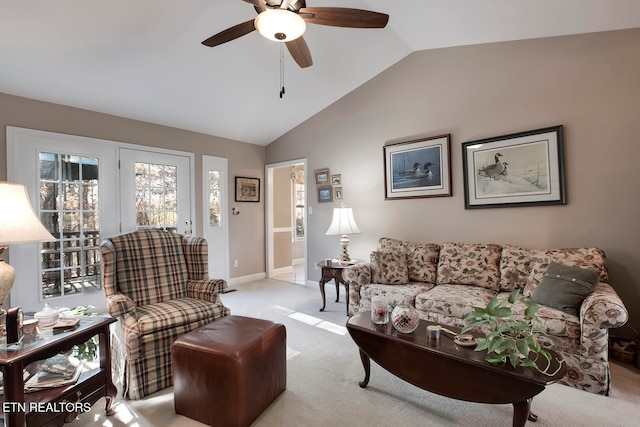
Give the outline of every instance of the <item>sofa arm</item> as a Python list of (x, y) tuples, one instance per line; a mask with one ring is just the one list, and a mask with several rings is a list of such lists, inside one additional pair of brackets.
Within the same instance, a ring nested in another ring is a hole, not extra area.
[(359, 311), (360, 296), (360, 288), (366, 284), (371, 283), (371, 267), (370, 263), (359, 263), (343, 269), (342, 274), (343, 280), (348, 284), (349, 294), (349, 306), (348, 311), (351, 316)]
[(599, 283), (591, 294), (583, 301), (580, 312), (581, 334), (581, 352), (583, 356), (599, 360), (608, 361), (609, 328), (616, 328), (625, 324), (628, 319), (628, 312), (622, 301), (614, 289), (609, 285), (605, 283)]
[(107, 309), (110, 315), (114, 317), (118, 317), (122, 316), (126, 313), (130, 313), (135, 314), (136, 305), (134, 301), (130, 298), (123, 294), (118, 293), (106, 297), (106, 303)]
[(217, 296), (227, 288), (227, 282), (222, 279), (215, 279), (213, 280), (189, 280), (187, 283), (187, 297), (203, 300), (210, 302), (217, 302)]

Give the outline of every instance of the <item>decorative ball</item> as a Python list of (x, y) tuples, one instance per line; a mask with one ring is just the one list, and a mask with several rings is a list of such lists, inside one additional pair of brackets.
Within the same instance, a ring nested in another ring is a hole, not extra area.
[(418, 311), (413, 306), (406, 304), (400, 304), (394, 308), (391, 314), (391, 322), (395, 329), (402, 333), (408, 334), (413, 332), (418, 327), (419, 319)]

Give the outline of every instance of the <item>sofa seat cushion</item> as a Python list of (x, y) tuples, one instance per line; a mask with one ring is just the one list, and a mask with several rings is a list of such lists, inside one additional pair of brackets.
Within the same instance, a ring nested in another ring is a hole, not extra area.
[(393, 306), (403, 303), (414, 305), (415, 301), (416, 295), (423, 293), (434, 287), (433, 283), (414, 282), (409, 284), (401, 285), (368, 284), (361, 287), (360, 292), (360, 307), (367, 309), (371, 309), (371, 298), (374, 296), (380, 296), (384, 298), (387, 303)]
[(464, 285), (438, 285), (424, 293), (419, 294), (416, 298), (415, 306), (418, 310), (428, 314), (430, 312), (443, 315), (456, 317), (460, 319), (475, 307), (485, 307), (489, 301), (496, 293), (492, 290), (481, 287)]
[(153, 333), (198, 321), (202, 321), (208, 319), (214, 319), (221, 316), (223, 308), (220, 304), (216, 304), (201, 300), (190, 298), (182, 298), (160, 303), (136, 307), (137, 326), (139, 333), (142, 335)]
[(437, 273), (437, 284), (454, 284), (471, 285), (490, 289), (497, 292), (499, 288), (500, 274), (499, 268), (500, 264), (501, 246), (494, 244), (444, 243), (440, 251)]
[[(546, 333), (554, 337), (561, 338), (567, 338), (575, 346), (574, 350), (579, 352), (579, 340), (581, 335), (580, 320), (577, 316), (569, 314), (558, 309), (541, 305), (538, 305), (538, 311), (535, 313), (542, 323), (541, 327), (545, 330)], [(524, 317), (526, 307), (522, 300), (518, 300), (510, 307), (514, 315)], [(498, 299), (507, 299), (509, 294), (508, 292), (498, 293)]]

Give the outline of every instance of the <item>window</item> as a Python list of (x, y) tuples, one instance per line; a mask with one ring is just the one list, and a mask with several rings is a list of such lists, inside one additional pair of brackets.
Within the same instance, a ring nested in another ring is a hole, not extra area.
[(295, 181), (294, 182), (294, 189), (295, 211), (295, 238), (300, 239), (304, 238), (304, 225), (305, 203), (305, 188), (303, 183), (301, 184)]
[(176, 231), (178, 226), (177, 201), (177, 166), (149, 163), (135, 162), (136, 218), (136, 225), (138, 229), (147, 228), (159, 228)]
[(39, 152), (39, 202), (41, 221), (57, 241), (42, 243), (40, 253), (42, 270), (41, 287), (41, 295), (42, 299), (71, 294), (101, 290), (99, 246), (100, 238), (99, 203), (99, 162), (97, 158), (50, 152)]
[(221, 225), (220, 207), (221, 203), (220, 196), (221, 196), (220, 189), (220, 172), (216, 170), (208, 170), (208, 184), (209, 227), (220, 227)]

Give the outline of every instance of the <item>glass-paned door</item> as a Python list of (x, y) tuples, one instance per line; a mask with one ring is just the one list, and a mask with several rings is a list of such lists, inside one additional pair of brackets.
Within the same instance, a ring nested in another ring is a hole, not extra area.
[(102, 282), (99, 246), (101, 239), (116, 235), (118, 222), (117, 167), (114, 143), (104, 140), (7, 126), (7, 177), (9, 181), (25, 184), (33, 207), (44, 225), (56, 238), (54, 242), (13, 245), (10, 249), (11, 264), (16, 269), (16, 280), (11, 292), (11, 306), (20, 306), (25, 312), (41, 310), (46, 301), (53, 307), (93, 306), (102, 308), (106, 305)]
[(122, 148), (120, 152), (121, 227), (121, 232), (130, 232), (138, 229), (157, 228), (168, 230), (185, 235), (193, 234), (192, 225), (191, 175), (190, 171), (191, 159), (186, 156)]
[(45, 299), (83, 292), (101, 291), (100, 260), (99, 250), (100, 236), (99, 205), (99, 173), (100, 163), (98, 157), (88, 157), (64, 153), (48, 152), (39, 152), (39, 201), (41, 221), (57, 241), (42, 243), (40, 252), (41, 264), (41, 298)]

